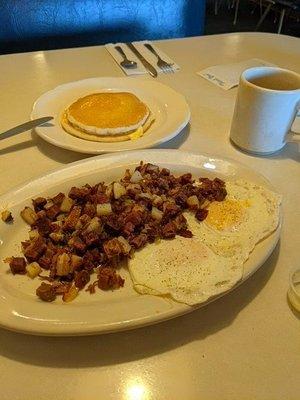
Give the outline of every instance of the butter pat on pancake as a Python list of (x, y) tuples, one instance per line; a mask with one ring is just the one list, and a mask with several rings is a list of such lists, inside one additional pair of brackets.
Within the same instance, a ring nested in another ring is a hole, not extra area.
[(162, 240), (157, 243), (150, 244), (140, 251), (136, 251), (133, 258), (129, 260), (129, 269), (135, 290), (140, 293), (172, 297), (176, 301), (190, 305), (194, 305), (205, 302), (210, 298), (226, 291), (232, 287), (242, 278), (243, 268), (242, 264), (237, 264), (233, 258), (218, 256), (207, 246), (200, 241), (197, 237), (187, 238), (178, 236), (172, 240)]
[(69, 106), (66, 111), (66, 117), (68, 121), (74, 128), (78, 128), (84, 132), (96, 135), (117, 135), (129, 133), (134, 131), (143, 125), (148, 118), (150, 113), (149, 108), (132, 93), (124, 92), (104, 92), (102, 93), (96, 93), (88, 95), (79, 99)]

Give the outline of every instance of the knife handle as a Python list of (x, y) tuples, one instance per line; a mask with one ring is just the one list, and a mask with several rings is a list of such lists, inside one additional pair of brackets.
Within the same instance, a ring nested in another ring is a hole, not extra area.
[(146, 69), (147, 69), (151, 76), (156, 77), (157, 77), (157, 71), (143, 56), (136, 48), (133, 44), (133, 43), (129, 42), (131, 43), (126, 43), (128, 47), (138, 58), (142, 63)]

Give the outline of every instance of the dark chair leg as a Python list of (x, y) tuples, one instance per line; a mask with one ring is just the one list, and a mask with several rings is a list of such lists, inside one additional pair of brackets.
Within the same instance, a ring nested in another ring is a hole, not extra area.
[(283, 22), (286, 10), (284, 7), (281, 11), (279, 22), (278, 28), (278, 32), (276, 33), (280, 34), (282, 29)]
[(215, 0), (214, 7), (214, 12), (216, 16), (218, 13), (218, 0)]
[(256, 3), (253, 7), (253, 9), (251, 11), (251, 15), (253, 15), (257, 7), (257, 5)]
[(270, 10), (272, 6), (271, 2), (266, 8), (265, 12), (263, 14), (260, 19), (255, 28), (255, 31), (257, 31), (260, 27)]
[(239, 0), (236, 0), (235, 9), (235, 14), (234, 18), (233, 25), (236, 25), (238, 13), (239, 7)]

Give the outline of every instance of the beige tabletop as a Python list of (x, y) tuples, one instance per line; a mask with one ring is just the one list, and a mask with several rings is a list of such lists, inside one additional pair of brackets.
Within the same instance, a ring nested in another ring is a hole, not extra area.
[[(125, 399), (130, 400), (163, 399), (286, 399), (300, 399), (300, 318), (289, 309), (286, 297), (289, 271), (300, 264), (300, 184), (299, 150), (295, 143), (289, 143), (281, 153), (267, 158), (253, 157), (239, 152), (227, 141), (237, 88), (225, 91), (196, 75), (196, 71), (215, 64), (236, 62), (256, 57), (300, 73), (300, 39), (272, 34), (246, 33), (220, 35), (158, 42), (159, 46), (182, 67), (175, 75), (160, 75), (158, 80), (172, 87), (186, 96), (192, 115), (190, 126), (183, 134), (162, 147), (179, 148), (229, 157), (244, 163), (266, 176), (284, 196), (284, 222), (280, 242), (269, 259), (254, 276), (234, 291), (204, 308), (177, 319), (129, 332), (89, 337), (58, 338), (36, 337), (0, 330), (0, 400), (54, 399), (59, 400)], [(32, 104), (40, 94), (64, 82), (99, 76), (123, 76), (120, 70), (103, 47), (83, 48), (0, 56), (0, 132), (28, 120)], [(0, 194), (26, 180), (30, 180), (48, 171), (86, 156), (57, 148), (43, 141), (33, 133), (27, 132), (0, 142)]]

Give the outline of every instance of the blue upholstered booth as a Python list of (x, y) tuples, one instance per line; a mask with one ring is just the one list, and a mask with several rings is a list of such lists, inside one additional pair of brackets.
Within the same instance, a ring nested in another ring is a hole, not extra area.
[(203, 31), (205, 8), (205, 0), (0, 0), (0, 53), (67, 47), (101, 44), (109, 42), (182, 37), (188, 36), (201, 35)]

